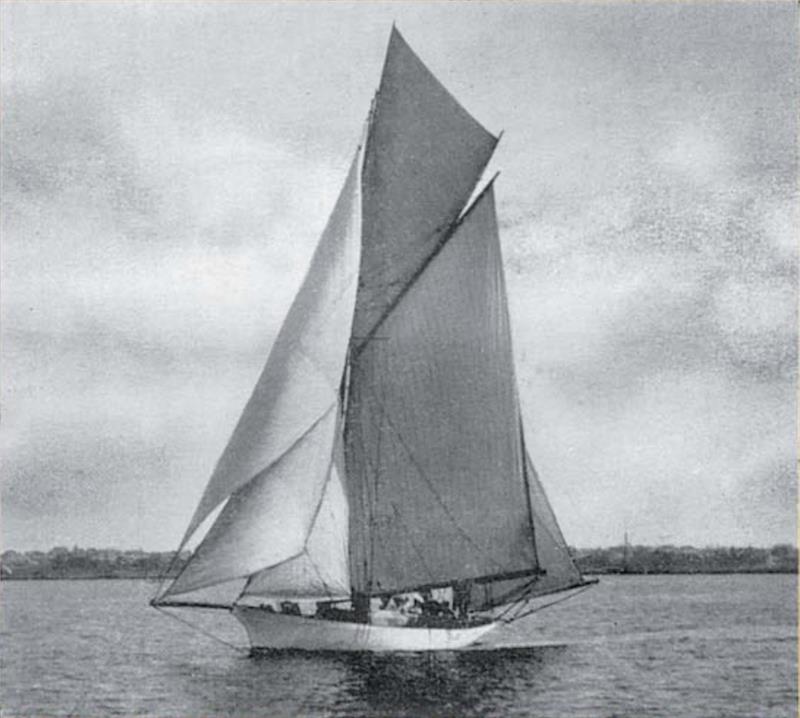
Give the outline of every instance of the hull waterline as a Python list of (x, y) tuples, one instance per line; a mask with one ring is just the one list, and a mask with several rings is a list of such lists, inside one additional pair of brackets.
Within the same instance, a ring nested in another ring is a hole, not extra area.
[(462, 628), (414, 628), (376, 625), (324, 620), (309, 617), (272, 613), (258, 608), (243, 606), (235, 606), (232, 613), (242, 624), (246, 630), (253, 650), (295, 649), (313, 651), (388, 652), (405, 651), (409, 652), (455, 650), (469, 646), (494, 629), (499, 623), (491, 623)]

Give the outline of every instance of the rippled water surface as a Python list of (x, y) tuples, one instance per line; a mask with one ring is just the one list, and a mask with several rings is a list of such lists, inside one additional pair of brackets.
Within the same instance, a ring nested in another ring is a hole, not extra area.
[[(775, 575), (730, 576), (609, 576), (592, 590), (497, 632), (490, 645), (481, 650), (435, 655), (285, 655), (250, 658), (146, 607), (154, 585), (141, 581), (35, 581), (2, 583), (3, 619), (1, 693), (3, 715), (143, 716), (552, 716), (556, 717), (655, 716), (781, 717), (797, 715), (795, 577)], [(235, 620), (219, 611), (200, 617), (194, 611), (189, 618), (242, 647), (246, 639)]]

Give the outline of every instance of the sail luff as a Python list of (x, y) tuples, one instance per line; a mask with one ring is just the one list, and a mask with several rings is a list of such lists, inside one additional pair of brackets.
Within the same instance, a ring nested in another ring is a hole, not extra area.
[[(547, 571), (548, 583), (560, 582), (566, 584), (574, 583), (580, 581), (581, 575), (572, 557), (560, 526), (528, 452), (526, 450), (525, 458), (529, 480), (529, 489), (531, 493), (531, 502), (535, 512), (535, 519), (540, 537), (538, 544), (538, 549), (542, 559), (542, 566)], [(547, 547), (546, 538), (552, 543), (552, 547)], [(543, 555), (547, 550), (551, 551), (549, 556)]]

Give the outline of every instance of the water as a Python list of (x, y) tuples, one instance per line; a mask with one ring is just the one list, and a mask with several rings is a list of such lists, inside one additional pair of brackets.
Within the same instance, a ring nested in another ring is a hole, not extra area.
[[(189, 629), (146, 606), (154, 585), (141, 581), (52, 581), (8, 582), (3, 584), (2, 688), (0, 694), (4, 716), (248, 716), (537, 716), (601, 718), (615, 716), (781, 717), (797, 715), (795, 577), (783, 575), (740, 575), (736, 576), (611, 576), (591, 591), (497, 632), (492, 650), (430, 655), (351, 656), (296, 654), (250, 658)], [(225, 639), (244, 645), (245, 639), (234, 618), (216, 611), (204, 621)]]

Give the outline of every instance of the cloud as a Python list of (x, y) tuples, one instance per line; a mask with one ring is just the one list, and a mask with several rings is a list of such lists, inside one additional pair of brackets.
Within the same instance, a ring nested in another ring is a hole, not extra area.
[(778, 197), (766, 201), (762, 207), (760, 213), (762, 224), (761, 228), (764, 234), (778, 255), (785, 261), (789, 262), (796, 259), (797, 255), (798, 231), (798, 203), (796, 195), (786, 199)]
[(721, 144), (719, 132), (711, 132), (692, 123), (684, 125), (673, 131), (672, 136), (664, 141), (658, 153), (658, 161), (669, 170), (676, 173), (692, 182), (700, 185), (717, 182), (725, 171), (730, 154)]
[[(537, 401), (525, 404), (530, 449), (569, 541), (582, 546), (588, 542), (618, 543), (625, 528), (630, 529), (635, 541), (645, 543), (766, 543), (790, 539), (795, 517), (774, 497), (781, 496), (792, 506), (795, 487), (792, 473), (772, 471), (774, 466), (790, 466), (794, 460), (792, 410), (780, 385), (761, 384), (745, 387), (723, 375), (702, 369), (691, 372), (664, 372), (650, 376), (648, 382), (626, 402), (564, 402), (563, 395), (541, 376), (528, 390)], [(749, 499), (766, 490), (772, 498), (753, 504)], [(768, 479), (767, 486), (756, 489), (753, 483)]]
[[(2, 312), (3, 355), (4, 533), (18, 547), (78, 541), (164, 548), (174, 545), (263, 363), (344, 178), (378, 72), (392, 14), (438, 74), (488, 127), (507, 129), (495, 161), (503, 172), (497, 185), (519, 378), (533, 454), (570, 540), (581, 545), (619, 541), (626, 521), (636, 540), (755, 543), (792, 539), (793, 404), (796, 343), (795, 126), (797, 87), (790, 70), (797, 43), (783, 12), (765, 4), (740, 9), (650, 6), (389, 6), (185, 6), (116, 5), (95, 9), (18, 4), (4, 7), (4, 86)], [(339, 43), (340, 27), (358, 28), (364, 43)]]
[(757, 277), (744, 278), (730, 278), (720, 286), (714, 297), (717, 323), (723, 333), (725, 342), (731, 351), (735, 360), (752, 367), (753, 372), (781, 371), (787, 378), (791, 376), (796, 366), (796, 288), (790, 280), (780, 277), (767, 282)]
[(7, 330), (26, 329), (60, 336), (69, 331), (85, 336), (89, 332), (127, 333), (132, 343), (199, 346), (235, 352), (274, 332), (299, 282), (347, 167), (311, 160), (283, 145), (221, 128), (211, 119), (182, 124), (155, 100), (136, 103), (137, 111), (104, 106), (90, 85), (76, 81), (66, 88), (48, 85), (14, 95), (7, 123), (4, 201), (6, 205), (4, 270), (6, 278), (4, 313)]
[(123, 543), (134, 528), (133, 518), (99, 530), (95, 520), (105, 512), (116, 517), (126, 504), (139, 506), (148, 525), (147, 497), (157, 495), (171, 519), (155, 531), (136, 530), (152, 548), (168, 546), (184, 521), (245, 401), (301, 278), (348, 166), (299, 155), (292, 146), (224, 127), (212, 116), (185, 123), (156, 101), (132, 102), (136, 110), (111, 105), (89, 78), (78, 78), (62, 87), (49, 82), (14, 87), (4, 143), (3, 364), (12, 381), (4, 382), (4, 504), (5, 532), (47, 539), (35, 524), (45, 516), (67, 534), (83, 515), (108, 543)]

